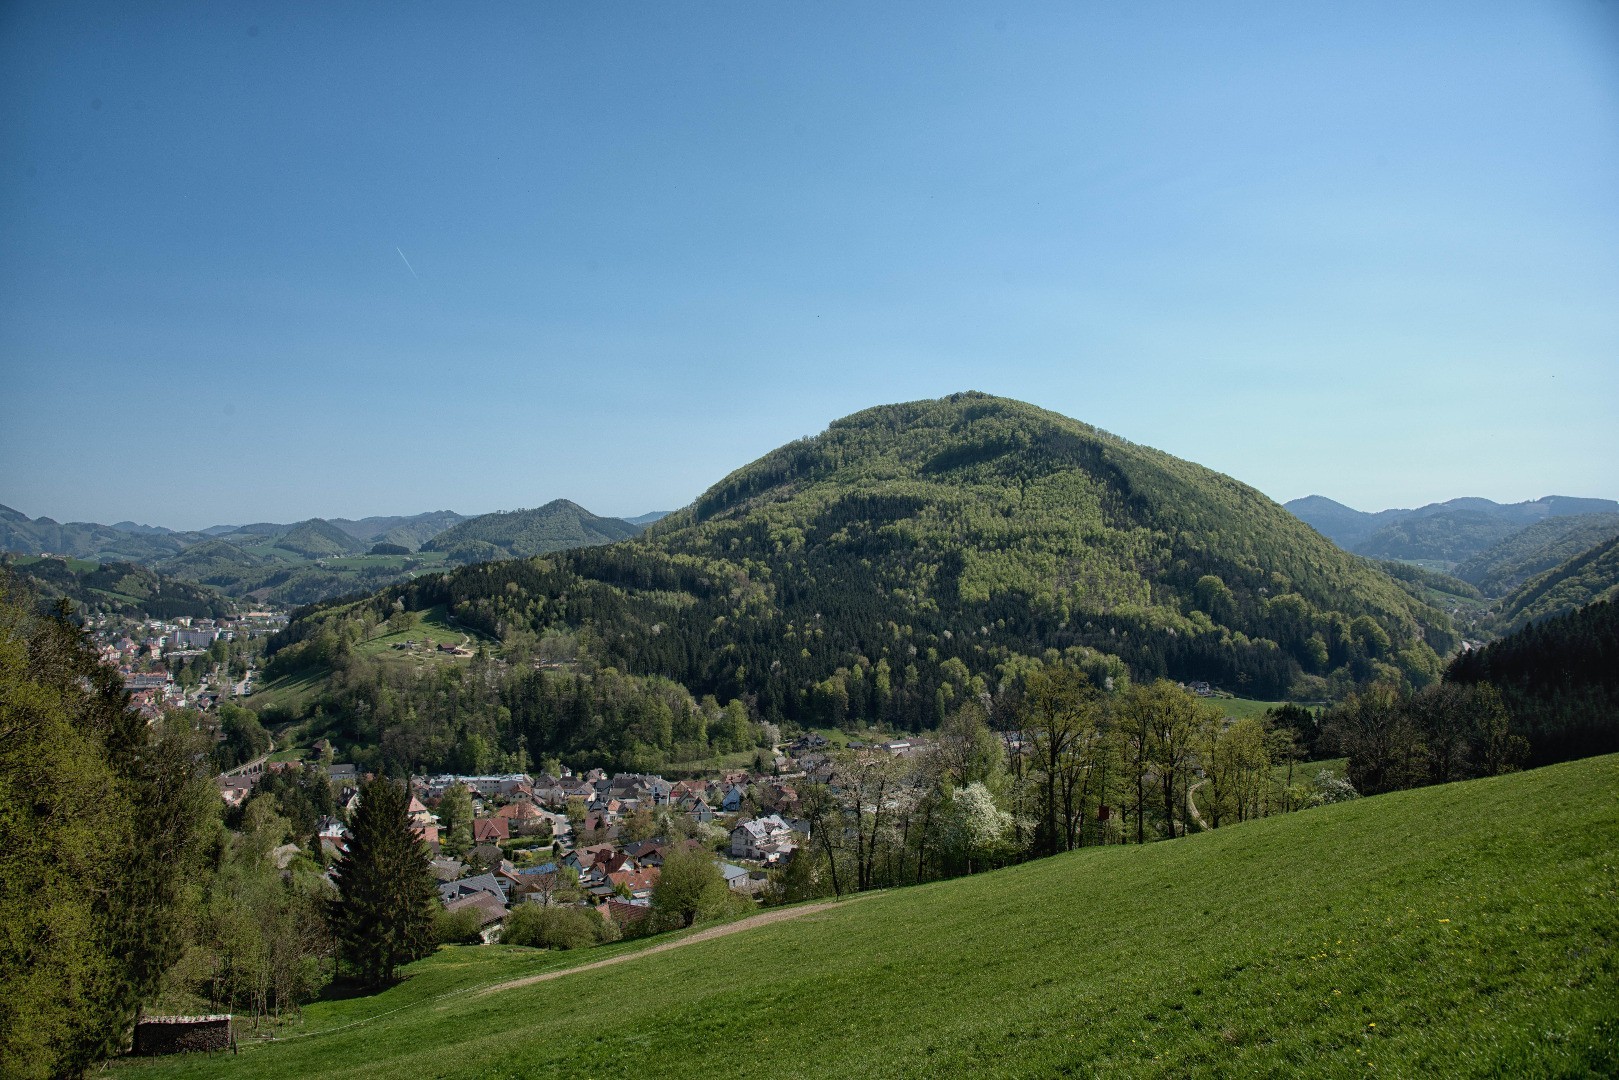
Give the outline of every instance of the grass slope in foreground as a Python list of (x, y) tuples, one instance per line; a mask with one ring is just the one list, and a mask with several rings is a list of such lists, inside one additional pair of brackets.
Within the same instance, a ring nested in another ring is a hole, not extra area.
[(487, 983), (608, 953), (537, 954), (531, 969), (510, 948), (444, 950), (383, 996), (309, 1008), (308, 1030), (335, 1029), (230, 1056), (117, 1068), (120, 1075), (213, 1077), (686, 1076), (769, 1073), (794, 1076), (1285, 1075), (1469, 1076), (1614, 1075), (1619, 1066), (1619, 758), (1612, 755), (1503, 777), (1381, 796), (1139, 848), (1092, 849), (965, 879), (869, 896), (795, 919), (484, 997), (466, 992), (487, 964)]

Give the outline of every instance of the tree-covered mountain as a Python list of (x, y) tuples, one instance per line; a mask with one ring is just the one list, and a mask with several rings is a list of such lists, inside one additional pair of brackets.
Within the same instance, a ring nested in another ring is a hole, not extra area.
[(868, 410), (835, 422), (820, 436), (791, 443), (726, 477), (695, 502), (628, 542), (467, 568), (396, 587), (362, 605), (305, 612), (274, 647), (297, 650), (347, 619), (385, 620), (396, 598), (418, 611), (444, 603), (458, 621), (495, 636), (577, 630), (598, 661), (632, 673), (671, 677), (697, 694), (750, 698), (762, 719), (836, 723), (850, 715), (916, 728), (930, 726), (961, 701), (1014, 684), (1031, 659), (1064, 651), (1103, 681), (1112, 676), (1200, 678), (1261, 696), (1317, 695), (1382, 674), (1432, 679), (1455, 639), (1448, 619), (1365, 562), (1343, 552), (1257, 491), (1220, 474), (1021, 402), (967, 393)]
[[(362, 539), (398, 545), (414, 551), (448, 529), (468, 519), (464, 516), (450, 511), (438, 511), (401, 520), (382, 531), (364, 535), (348, 530), (344, 522), (334, 522)], [(356, 525), (366, 525), (368, 522), (361, 522)]]
[(1439, 513), (1408, 516), (1383, 526), (1352, 548), (1355, 552), (1372, 558), (1429, 561), (1453, 565), (1494, 545), (1524, 528), (1521, 522), (1476, 509), (1451, 509)]
[(1503, 600), (1496, 624), (1506, 630), (1572, 611), (1619, 595), (1619, 536), (1598, 544), (1525, 583)]
[(1384, 525), (1409, 513), (1405, 510), (1389, 510), (1373, 513), (1359, 511), (1324, 496), (1312, 495), (1284, 503), (1286, 509), (1339, 546), (1350, 551)]
[(0, 551), (37, 555), (47, 553), (91, 560), (114, 559), (148, 562), (174, 555), (202, 538), (197, 534), (132, 532), (94, 523), (72, 522), (64, 524), (47, 517), (31, 519), (25, 514), (6, 506), (0, 506)]
[(334, 524), (319, 518), (303, 521), (276, 539), (275, 547), (306, 558), (336, 557), (365, 551), (369, 545), (348, 534)]
[(445, 552), (453, 562), (468, 563), (545, 554), (570, 548), (611, 543), (634, 536), (641, 531), (639, 527), (621, 519), (598, 517), (567, 499), (558, 499), (537, 508), (487, 514), (464, 521), (441, 533), (422, 546), (422, 550)]
[(0, 563), (0, 571), (12, 574), (44, 610), (54, 609), (57, 600), (65, 598), (79, 614), (102, 612), (158, 618), (195, 617), (213, 618), (229, 614), (233, 609), (231, 602), (216, 589), (173, 578), (138, 563), (117, 562), (89, 565), (61, 559), (6, 555)]
[(1488, 549), (1468, 559), (1456, 568), (1456, 576), (1475, 585), (1488, 596), (1504, 596), (1534, 577), (1610, 538), (1619, 535), (1619, 514), (1588, 514), (1550, 518), (1520, 530)]

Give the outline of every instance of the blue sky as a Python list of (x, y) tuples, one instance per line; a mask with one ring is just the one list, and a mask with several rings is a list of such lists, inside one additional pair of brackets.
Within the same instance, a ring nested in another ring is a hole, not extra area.
[(607, 515), (676, 507), (758, 454), (868, 405), (975, 389), (1021, 398), (1229, 473), (1281, 500), (1319, 492), (1367, 510), (1477, 494), (1508, 502), (1553, 493), (1619, 498), (1619, 5), (1591, 0), (1530, 4), (449, 4), (9, 3), (0, 20), (0, 501), (37, 516), (171, 525), (532, 506), (563, 496)]

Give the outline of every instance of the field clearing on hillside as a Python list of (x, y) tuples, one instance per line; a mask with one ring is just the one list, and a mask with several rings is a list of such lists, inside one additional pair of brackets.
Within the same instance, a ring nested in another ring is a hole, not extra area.
[[(453, 993), (513, 977), (528, 950), (473, 948), (442, 951), (385, 994), (306, 1009), (306, 1035), (229, 1056), (120, 1063), (113, 1072), (133, 1077), (695, 1076), (768, 1071), (797, 1076), (1283, 1075), (1484, 1076), (1614, 1075), (1619, 1065), (1619, 760), (1613, 755), (1514, 775), (1359, 800), (1150, 845), (1091, 849), (968, 878), (882, 893), (783, 922), (492, 995)], [(563, 954), (532, 953), (535, 970), (592, 963), (627, 946)]]
[(464, 642), (471, 648), (476, 648), (479, 638), (469, 630), (452, 623), (442, 605), (417, 613), (412, 613), (414, 621), (410, 627), (401, 631), (388, 631), (386, 625), (377, 627), (382, 632), (357, 645), (356, 651), (364, 655), (392, 658), (406, 658), (427, 659), (432, 653), (414, 653), (393, 649), (394, 644), (401, 645), (408, 641), (427, 642), (434, 646), (441, 644), (459, 645)]
[(245, 700), (246, 704), (259, 711), (272, 708), (296, 711), (301, 709), (305, 700), (319, 693), (328, 673), (326, 669), (320, 668), (301, 672), (271, 680), (259, 685)]
[(1271, 709), (1279, 707), (1286, 703), (1281, 701), (1264, 701), (1237, 697), (1225, 698), (1218, 697), (1205, 699), (1206, 703), (1212, 704), (1223, 710), (1226, 716), (1238, 719), (1261, 716)]

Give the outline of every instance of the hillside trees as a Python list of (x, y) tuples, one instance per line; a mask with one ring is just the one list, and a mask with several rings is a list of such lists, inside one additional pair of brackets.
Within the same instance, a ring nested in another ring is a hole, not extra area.
[(674, 927), (689, 927), (699, 918), (723, 910), (727, 897), (726, 885), (712, 857), (705, 851), (678, 842), (666, 851), (658, 880), (652, 892), (652, 907), (660, 920)]
[(1458, 655), (1447, 672), (1447, 681), (1466, 686), (1488, 683), (1498, 688), (1512, 721), (1512, 732), (1529, 742), (1528, 765), (1542, 765), (1578, 757), (1619, 751), (1619, 601), (1596, 602), (1569, 614), (1536, 622), (1480, 649)]
[(63, 618), (39, 618), (0, 586), (0, 972), (0, 1058), (10, 1076), (74, 1076), (118, 1050), (137, 1012), (181, 949), (176, 914), (185, 877), (199, 859), (201, 831), (214, 797), (200, 764), (207, 761), (206, 747), (183, 722), (153, 728), (131, 708), (116, 674), (98, 663), (83, 634)]
[(361, 786), (360, 805), (349, 825), (348, 849), (334, 870), (339, 897), (330, 904), (328, 918), (342, 958), (365, 986), (378, 987), (392, 981), (399, 965), (428, 954), (434, 946), (434, 913), (437, 908), (436, 891), (425, 848), (410, 827), (407, 790), (395, 781), (380, 777)]
[(1354, 694), (1328, 712), (1324, 722), (1324, 738), (1348, 757), (1348, 778), (1358, 792), (1366, 795), (1505, 772), (1518, 767), (1529, 754), (1529, 743), (1513, 732), (1511, 719), (1498, 691), (1490, 684), (1466, 685), (1451, 683), (1431, 686), (1415, 692), (1389, 684), (1376, 684), (1361, 694)]
[[(823, 435), (775, 451), (714, 485), (691, 509), (668, 517), (650, 536), (424, 577), (365, 602), (381, 617), (396, 598), (415, 611), (442, 605), (459, 622), (502, 640), (591, 631), (590, 659), (624, 674), (672, 679), (696, 697), (747, 701), (756, 720), (809, 726), (874, 721), (902, 730), (933, 729), (966, 699), (1005, 692), (1000, 669), (1048, 651), (1087, 650), (1107, 672), (1090, 672), (1099, 687), (1110, 677), (1204, 679), (1267, 698), (1300, 691), (1316, 697), (1393, 672), (1419, 683), (1432, 679), (1455, 634), (1447, 616), (1418, 602), (1385, 574), (1337, 549), (1252, 489), (1193, 465), (1021, 403), (968, 394), (874, 409), (834, 422)], [(277, 656), (299, 649), (318, 657), (325, 610), (302, 614), (276, 644)]]

